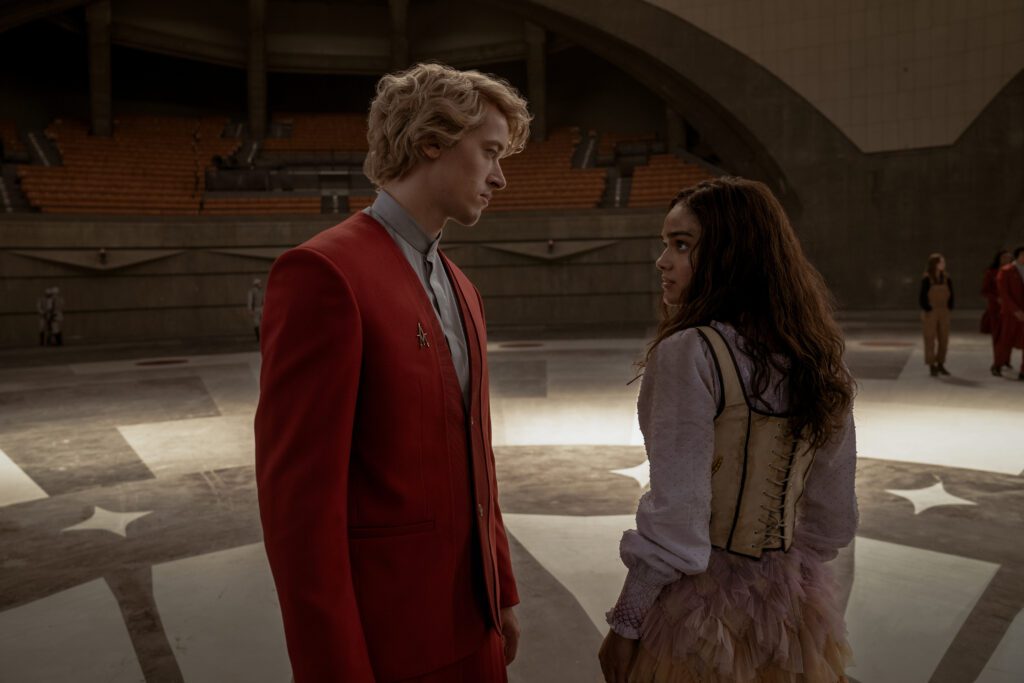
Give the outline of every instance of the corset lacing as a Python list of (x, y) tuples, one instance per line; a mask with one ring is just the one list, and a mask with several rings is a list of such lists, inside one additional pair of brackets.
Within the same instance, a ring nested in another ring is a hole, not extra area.
[[(766, 526), (763, 533), (764, 547), (777, 543), (784, 543), (785, 534), (784, 504), (786, 487), (790, 477), (795, 449), (791, 448), (788, 454), (772, 449), (771, 454), (776, 460), (768, 464), (769, 468), (780, 475), (780, 479), (769, 477), (764, 480), (775, 490), (761, 490), (762, 495), (778, 502), (773, 508), (760, 503), (760, 509), (766, 514), (757, 519)], [(784, 432), (785, 426), (780, 423), (774, 439), (781, 444), (788, 441)]]

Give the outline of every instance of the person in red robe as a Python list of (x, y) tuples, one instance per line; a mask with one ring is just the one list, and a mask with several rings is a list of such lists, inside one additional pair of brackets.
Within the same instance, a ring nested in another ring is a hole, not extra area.
[(519, 629), (514, 607), (519, 601), (497, 494), (490, 421), (485, 319), (479, 291), (439, 248), (440, 233), (448, 220), (474, 225), (494, 193), (506, 187), (499, 161), (524, 147), (530, 124), (525, 102), (507, 82), (473, 71), (458, 71), (439, 64), (421, 64), (381, 79), (369, 115), (366, 174), (380, 189), (374, 205), (278, 257), (269, 275), (262, 321), (261, 393), (255, 421), (257, 491), (265, 545), (279, 599), (295, 682), (382, 683), (388, 681), (502, 683), (517, 649)]
[[(993, 375), (1000, 375), (1002, 366), (1009, 365), (1013, 348), (1024, 349), (1024, 246), (1018, 246), (1013, 253), (1013, 261), (1000, 268), (996, 280), (1000, 309), (1000, 329), (992, 371)], [(1024, 381), (1024, 356), (1018, 375), (1018, 379)]]
[(1005, 249), (1000, 249), (994, 256), (992, 261), (983, 274), (981, 293), (986, 301), (986, 307), (980, 322), (980, 333), (991, 335), (994, 353), (998, 341), (1000, 325), (999, 297), (996, 282), (996, 278), (1001, 267), (1012, 261), (1012, 253)]

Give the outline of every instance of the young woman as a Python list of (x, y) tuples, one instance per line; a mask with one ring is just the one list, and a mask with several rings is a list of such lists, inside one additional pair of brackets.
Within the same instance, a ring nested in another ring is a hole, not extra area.
[[(986, 298), (986, 308), (981, 319), (980, 332), (991, 335), (994, 355), (996, 354), (1001, 325), (1001, 316), (999, 304), (999, 295), (997, 285), (997, 276), (1001, 267), (1009, 263), (1013, 260), (1011, 252), (1005, 249), (1001, 249), (994, 255), (991, 264), (984, 270), (981, 293)], [(1001, 375), (1001, 367), (994, 365), (992, 369), (992, 374), (997, 376)]]
[(927, 269), (921, 282), (919, 295), (925, 350), (925, 362), (929, 367), (931, 376), (950, 375), (944, 366), (947, 353), (950, 330), (950, 313), (954, 306), (954, 296), (952, 280), (946, 272), (946, 263), (942, 254), (934, 253), (929, 256)]
[(666, 249), (656, 262), (662, 278), (665, 315), (646, 357), (637, 410), (650, 466), (650, 489), (639, 502), (636, 530), (625, 531), (619, 551), (629, 571), (617, 603), (607, 615), (611, 629), (599, 654), (606, 682), (639, 683), (842, 681), (850, 652), (827, 561), (853, 539), (858, 517), (854, 486), (856, 453), (852, 410), (854, 383), (843, 361), (844, 344), (823, 279), (806, 258), (780, 204), (763, 184), (736, 178), (720, 178), (683, 190), (673, 201), (661, 234)]

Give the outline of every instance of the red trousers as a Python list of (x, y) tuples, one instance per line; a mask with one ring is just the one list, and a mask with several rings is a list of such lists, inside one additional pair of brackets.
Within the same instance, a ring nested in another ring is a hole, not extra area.
[[(1010, 356), (1016, 348), (1021, 348), (1024, 335), (1021, 331), (1021, 327), (1024, 323), (1020, 323), (1013, 318), (1008, 317), (1000, 321), (999, 334), (994, 343), (992, 365), (998, 367), (1010, 365)], [(1024, 357), (1021, 357), (1021, 372), (1024, 373)]]
[[(1010, 364), (1011, 355), (1016, 345), (1016, 340), (1012, 335), (1007, 333), (1006, 329), (1014, 327), (1004, 320), (999, 338), (995, 341), (994, 348), (994, 365), (998, 367)], [(1024, 374), (1024, 357), (1022, 357), (1022, 362), (1020, 372)]]
[(400, 683), (507, 683), (507, 677), (502, 638), (495, 629), (490, 629), (482, 646), (473, 654), (457, 662), (425, 675), (403, 680)]

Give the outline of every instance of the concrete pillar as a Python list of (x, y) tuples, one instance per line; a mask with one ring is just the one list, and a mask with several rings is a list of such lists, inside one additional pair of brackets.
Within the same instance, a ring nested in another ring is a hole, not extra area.
[(410, 55), (408, 32), (408, 0), (389, 0), (389, 12), (391, 24), (391, 71), (398, 71), (409, 67)]
[(88, 35), (91, 122), (93, 135), (108, 137), (112, 135), (113, 120), (112, 110), (111, 47), (111, 0), (101, 0), (89, 4), (86, 8)]
[(266, 8), (267, 0), (249, 0), (248, 5), (248, 116), (250, 137), (258, 141), (265, 137), (267, 129), (267, 89), (266, 66)]
[(531, 139), (536, 140), (546, 140), (546, 33), (543, 28), (530, 23), (525, 23), (525, 36), (527, 47), (527, 68), (528, 90), (527, 96), (530, 110), (534, 117), (531, 126)]
[(668, 152), (672, 152), (677, 149), (686, 147), (686, 140), (685, 124), (681, 115), (679, 115), (671, 105), (666, 104), (666, 143)]

